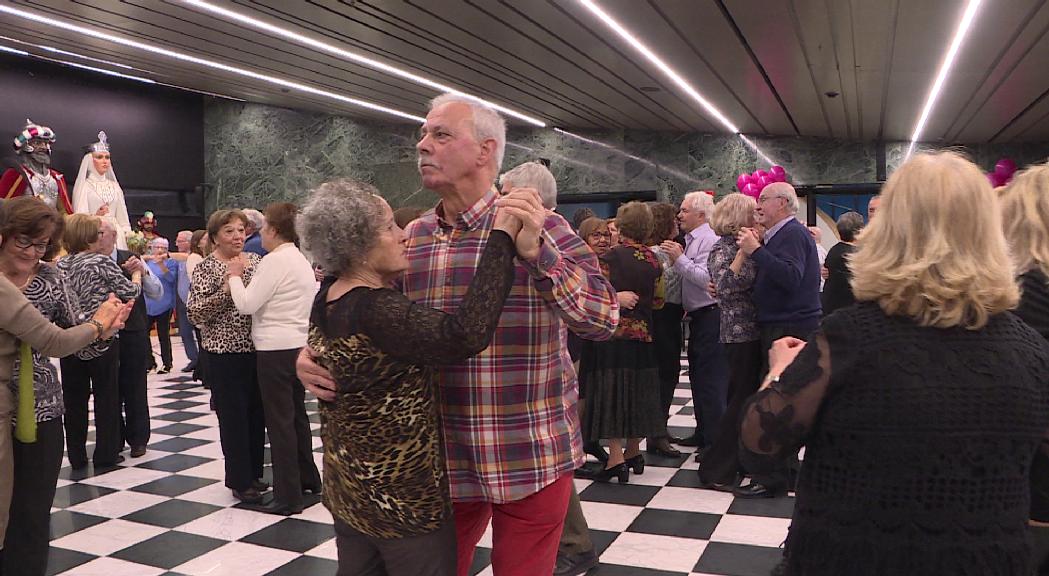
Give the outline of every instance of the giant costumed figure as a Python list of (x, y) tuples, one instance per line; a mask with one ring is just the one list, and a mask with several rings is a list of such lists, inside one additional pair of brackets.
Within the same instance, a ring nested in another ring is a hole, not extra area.
[(122, 189), (116, 177), (111, 163), (110, 148), (106, 133), (100, 131), (98, 135), (99, 140), (88, 147), (88, 151), (82, 160), (73, 191), (74, 208), (76, 212), (99, 216), (109, 221), (117, 232), (117, 248), (127, 250), (126, 235), (132, 231)]
[(55, 134), (51, 128), (35, 124), (31, 120), (27, 120), (27, 124), (23, 131), (14, 138), (13, 146), (19, 157), (19, 165), (5, 170), (0, 180), (0, 194), (5, 199), (25, 195), (35, 196), (64, 214), (73, 214), (73, 209), (64, 176), (51, 168), (51, 146), (55, 139)]

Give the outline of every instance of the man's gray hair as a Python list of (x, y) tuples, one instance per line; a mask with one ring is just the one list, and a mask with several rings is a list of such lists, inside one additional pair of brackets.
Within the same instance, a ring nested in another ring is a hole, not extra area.
[(169, 247), (169, 242), (166, 238), (162, 237), (156, 237), (150, 241), (149, 245), (152, 247), (157, 246), (164, 246), (165, 248)]
[(845, 242), (853, 242), (858, 234), (865, 224), (863, 217), (858, 213), (854, 211), (848, 211), (841, 215), (836, 222), (836, 226), (840, 239)]
[(192, 237), (193, 231), (189, 230), (182, 230), (177, 233), (176, 239), (184, 237), (188, 240)]
[(450, 103), (463, 103), (471, 108), (475, 140), (480, 143), (487, 139), (494, 139), (496, 145), (494, 153), (494, 161), (496, 174), (501, 168), (505, 150), (506, 136), (506, 126), (505, 121), (496, 110), (487, 105), (466, 96), (452, 93), (444, 93), (431, 100), (430, 105), (430, 110), (442, 105)]
[(504, 173), (500, 179), (500, 185), (504, 185), (509, 181), (513, 187), (528, 187), (535, 188), (539, 193), (544, 207), (551, 210), (555, 209), (557, 205), (557, 187), (555, 178), (547, 167), (540, 162), (530, 161), (519, 165)]
[(245, 216), (254, 228), (257, 231), (261, 230), (265, 224), (265, 217), (260, 211), (248, 208), (240, 210)]
[(708, 221), (712, 218), (714, 209), (714, 202), (713, 197), (703, 191), (693, 191), (686, 194), (682, 201), (682, 205), (688, 207), (691, 211), (703, 213)]
[(767, 196), (780, 197), (787, 200), (787, 209), (790, 214), (796, 214), (799, 210), (799, 201), (795, 189), (791, 184), (784, 182), (777, 182), (767, 185), (761, 192), (761, 196)]
[(376, 243), (383, 223), (384, 207), (377, 189), (370, 184), (347, 178), (343, 178), (324, 183), (310, 193), (309, 197), (296, 219), (296, 229), (300, 236), (301, 248), (313, 263), (320, 266), (329, 274), (340, 276), (362, 263), (366, 255)]

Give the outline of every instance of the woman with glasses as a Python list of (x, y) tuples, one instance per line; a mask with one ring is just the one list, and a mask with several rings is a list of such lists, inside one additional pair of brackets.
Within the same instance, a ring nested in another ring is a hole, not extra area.
[[(97, 342), (73, 355), (61, 359), (62, 376), (66, 407), (65, 427), (68, 458), (74, 470), (87, 466), (86, 448), (88, 421), (87, 398), (93, 394), (96, 440), (93, 461), (96, 468), (112, 466), (124, 460), (119, 454), (124, 444), (121, 432), (121, 409), (118, 385), (119, 356), (118, 339)], [(103, 232), (101, 217), (74, 213), (67, 219), (63, 237), (68, 254), (58, 260), (58, 269), (62, 271), (69, 286), (76, 296), (81, 310), (92, 314), (111, 292), (124, 301), (138, 298), (142, 280), (138, 273), (130, 281), (111, 257), (117, 234)]]
[[(20, 354), (15, 363), (11, 386), (19, 407), (13, 449), (15, 467), (13, 497), (10, 509), (10, 527), (0, 565), (0, 573), (10, 574), (43, 575), (47, 569), (50, 510), (54, 497), (64, 449), (63, 420), (64, 413), (63, 392), (56, 368), (40, 350), (26, 347), (30, 364), (22, 365), (27, 357)], [(65, 329), (84, 322), (78, 302), (71, 294), (61, 273), (54, 267), (42, 262), (50, 259), (58, 249), (64, 227), (62, 218), (57, 211), (31, 197), (20, 197), (5, 202), (0, 231), (0, 273), (26, 296), (32, 305), (51, 322)]]

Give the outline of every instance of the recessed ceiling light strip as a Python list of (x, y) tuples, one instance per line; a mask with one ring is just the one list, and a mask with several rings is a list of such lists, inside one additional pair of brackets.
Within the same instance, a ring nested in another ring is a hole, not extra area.
[(910, 156), (925, 127), (927, 121), (945, 83), (948, 74), (953, 64), (962, 43), (970, 29), (982, 0), (969, 0), (968, 5), (957, 28), (949, 48), (925, 103), (920, 116), (916, 124), (905, 156), (905, 160)]
[(589, 10), (667, 76), (670, 80), (702, 106), (709, 114), (715, 118), (727, 129), (732, 133), (740, 133), (739, 129), (719, 110), (682, 77), (649, 48), (618, 22), (591, 0), (578, 0), (581, 4)]
[(292, 41), (381, 71), (433, 89), (439, 92), (448, 92), (475, 100), (492, 107), (506, 115), (519, 119), (539, 127), (546, 127), (545, 122), (495, 103), (416, 74), (368, 57), (318, 40), (229, 9), (218, 6), (202, 0), (180, 0), (184, 3)]
[(284, 87), (336, 100), (356, 106), (388, 114), (421, 123), (426, 120), (422, 117), (374, 103), (350, 97), (311, 86), (197, 57), (152, 45), (128, 39), (78, 25), (15, 8), (5, 4), (0, 4), (0, 13), (5, 13), (29, 20), (126, 46), (215, 69), (263, 81)]

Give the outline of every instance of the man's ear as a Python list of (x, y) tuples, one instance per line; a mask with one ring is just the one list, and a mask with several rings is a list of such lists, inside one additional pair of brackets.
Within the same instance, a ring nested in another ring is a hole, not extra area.
[(495, 154), (496, 148), (496, 142), (494, 138), (489, 138), (482, 141), (480, 145), (480, 153), (478, 157), (478, 166), (487, 166), (492, 160)]

